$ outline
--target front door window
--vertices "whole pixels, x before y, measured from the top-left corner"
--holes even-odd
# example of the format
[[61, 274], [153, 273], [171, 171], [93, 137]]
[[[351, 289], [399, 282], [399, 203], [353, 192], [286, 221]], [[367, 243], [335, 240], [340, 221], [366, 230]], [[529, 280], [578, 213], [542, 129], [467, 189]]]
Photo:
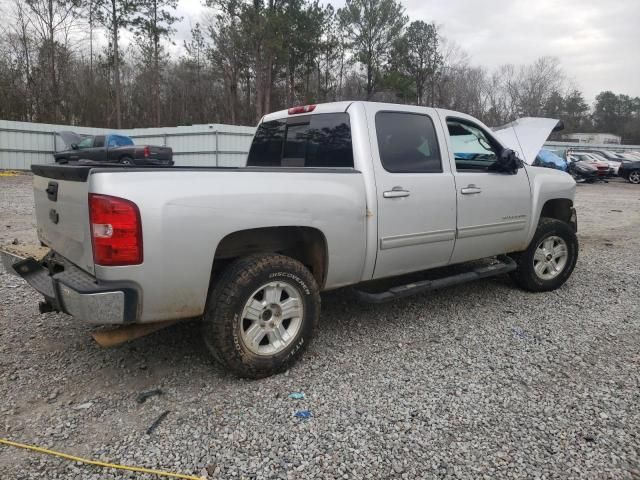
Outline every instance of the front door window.
[[485, 171], [498, 159], [495, 141], [479, 128], [469, 123], [456, 120], [448, 120], [447, 125], [455, 157], [456, 168], [458, 171], [469, 170], [476, 170]]

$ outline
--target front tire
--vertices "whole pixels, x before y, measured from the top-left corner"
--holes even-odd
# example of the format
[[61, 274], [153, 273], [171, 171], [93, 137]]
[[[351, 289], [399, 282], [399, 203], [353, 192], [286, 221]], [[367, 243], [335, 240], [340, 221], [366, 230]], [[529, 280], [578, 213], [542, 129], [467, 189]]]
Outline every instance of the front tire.
[[635, 184], [640, 184], [640, 170], [634, 170], [629, 173], [627, 179], [630, 183]]
[[576, 234], [570, 223], [551, 218], [541, 218], [537, 229], [531, 242], [525, 251], [514, 255], [518, 268], [510, 275], [516, 284], [526, 290], [533, 292], [541, 292], [555, 290], [564, 284], [573, 272], [577, 261], [579, 247]]
[[286, 369], [300, 357], [312, 338], [319, 319], [320, 307], [319, 289], [314, 278], [307, 268], [295, 259], [277, 254], [251, 255], [237, 260], [227, 267], [211, 293], [204, 317], [203, 332], [206, 344], [215, 359], [225, 367], [242, 377], [251, 378], [261, 378], [278, 373]]

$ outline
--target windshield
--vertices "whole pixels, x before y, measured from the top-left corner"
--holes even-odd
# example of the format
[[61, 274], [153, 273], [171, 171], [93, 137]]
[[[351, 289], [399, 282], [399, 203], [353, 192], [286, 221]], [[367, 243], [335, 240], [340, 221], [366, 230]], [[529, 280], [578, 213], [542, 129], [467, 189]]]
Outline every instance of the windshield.
[[88, 148], [92, 147], [93, 143], [93, 138], [95, 137], [90, 136], [85, 138], [82, 141], [77, 144], [78, 149]]
[[606, 162], [607, 160], [606, 158], [596, 153], [591, 153], [590, 156], [594, 159], [599, 161], [603, 161]]

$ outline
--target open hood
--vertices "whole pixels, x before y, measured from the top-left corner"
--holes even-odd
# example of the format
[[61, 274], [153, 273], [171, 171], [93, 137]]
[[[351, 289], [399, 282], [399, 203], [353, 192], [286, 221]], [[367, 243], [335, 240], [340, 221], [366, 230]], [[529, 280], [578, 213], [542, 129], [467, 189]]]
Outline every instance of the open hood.
[[60, 131], [55, 133], [60, 137], [61, 137], [67, 149], [70, 149], [72, 144], [78, 144], [84, 137], [74, 132], [68, 131]]
[[494, 133], [505, 146], [514, 150], [523, 161], [530, 165], [534, 162], [541, 148], [552, 132], [561, 130], [565, 127], [562, 122], [556, 119], [536, 117], [523, 117], [507, 124], [493, 129]]

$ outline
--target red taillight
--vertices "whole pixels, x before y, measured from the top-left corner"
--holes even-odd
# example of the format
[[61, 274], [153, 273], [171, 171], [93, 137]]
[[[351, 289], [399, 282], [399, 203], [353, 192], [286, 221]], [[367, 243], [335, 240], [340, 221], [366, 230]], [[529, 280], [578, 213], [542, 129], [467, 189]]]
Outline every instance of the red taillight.
[[94, 262], [99, 265], [108, 266], [119, 266], [140, 264], [143, 260], [142, 237], [142, 230], [139, 210], [136, 204], [128, 200], [111, 196], [95, 194], [89, 194], [89, 208]]
[[143, 154], [145, 158], [148, 158], [150, 155], [150, 150], [148, 146], [145, 146], [143, 150]]
[[307, 105], [305, 106], [299, 106], [293, 107], [288, 109], [288, 114], [291, 115], [306, 113], [309, 113], [314, 111], [316, 107], [316, 105]]

